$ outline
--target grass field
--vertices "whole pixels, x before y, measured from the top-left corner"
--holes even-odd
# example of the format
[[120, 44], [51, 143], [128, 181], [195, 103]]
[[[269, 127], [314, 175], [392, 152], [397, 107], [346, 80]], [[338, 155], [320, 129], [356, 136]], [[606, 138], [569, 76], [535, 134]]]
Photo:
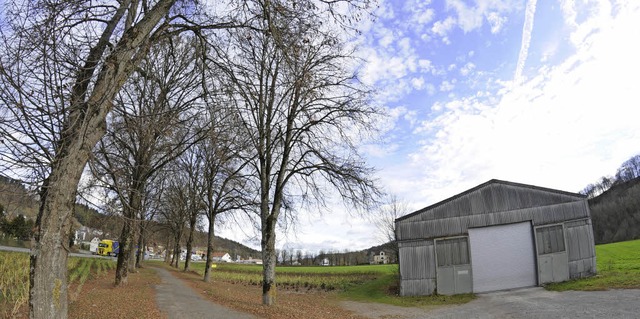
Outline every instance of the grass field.
[[[276, 267], [276, 282], [279, 287], [287, 289], [303, 290], [316, 289], [331, 291], [337, 291], [340, 298], [350, 300], [374, 302], [405, 306], [430, 306], [444, 304], [455, 304], [468, 302], [474, 298], [472, 294], [453, 296], [432, 296], [407, 298], [398, 296], [398, 264], [393, 265], [372, 265], [346, 266]], [[213, 279], [236, 283], [260, 285], [262, 278], [262, 265], [245, 265], [221, 263], [217, 265], [212, 273]], [[191, 269], [201, 275], [204, 275], [204, 263], [193, 263]]]
[[[28, 300], [29, 284], [29, 253], [9, 252], [0, 251], [0, 316], [5, 317], [12, 317], [21, 307], [25, 306]], [[92, 258], [84, 258], [70, 257], [68, 260], [68, 271], [69, 297], [73, 298], [80, 293], [85, 282], [91, 277], [100, 275], [111, 269], [115, 268], [116, 264], [111, 260]]]
[[547, 289], [556, 291], [575, 290], [596, 290], [619, 289], [640, 288], [640, 240], [629, 241], [599, 245], [596, 246], [597, 275], [593, 277], [575, 280], [566, 282], [546, 285]]
[[[303, 290], [316, 289], [329, 291], [336, 290], [346, 290], [354, 286], [385, 276], [397, 276], [397, 265], [365, 265], [361, 266], [347, 266], [325, 267], [318, 266], [306, 267], [299, 266], [293, 267], [276, 267], [276, 278], [278, 286], [289, 289]], [[262, 280], [262, 265], [250, 265], [221, 263], [215, 265], [216, 267], [212, 273], [214, 280], [223, 280], [228, 282], [260, 285]], [[205, 263], [192, 263], [191, 270], [203, 275]]]

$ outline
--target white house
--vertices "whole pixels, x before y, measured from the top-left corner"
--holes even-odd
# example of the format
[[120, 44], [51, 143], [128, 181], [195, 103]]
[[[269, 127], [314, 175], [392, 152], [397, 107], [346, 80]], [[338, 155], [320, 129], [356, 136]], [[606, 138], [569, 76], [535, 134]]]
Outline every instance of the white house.
[[228, 253], [224, 252], [214, 252], [212, 256], [212, 261], [217, 262], [230, 262], [232, 261], [231, 257]]
[[388, 264], [389, 262], [389, 257], [384, 251], [380, 251], [379, 254], [375, 255], [374, 254], [370, 260], [370, 264]]

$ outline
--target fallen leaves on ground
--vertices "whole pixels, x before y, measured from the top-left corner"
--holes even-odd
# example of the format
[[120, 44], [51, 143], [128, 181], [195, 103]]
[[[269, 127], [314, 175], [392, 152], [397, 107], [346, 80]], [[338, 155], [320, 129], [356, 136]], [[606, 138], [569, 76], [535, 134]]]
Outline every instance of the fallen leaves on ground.
[[77, 299], [72, 301], [69, 306], [69, 318], [90, 318], [94, 319], [111, 318], [167, 318], [157, 307], [155, 296], [155, 285], [160, 284], [160, 279], [153, 269], [146, 268], [142, 268], [136, 273], [130, 273], [126, 284], [119, 287], [114, 287], [115, 270], [110, 271], [105, 275], [98, 278], [86, 281], [83, 288]]
[[172, 268], [172, 274], [183, 280], [204, 297], [211, 301], [241, 312], [249, 313], [261, 318], [276, 319], [312, 318], [335, 319], [351, 318], [355, 319], [366, 318], [340, 307], [335, 293], [316, 291], [307, 291], [301, 292], [279, 289], [275, 306], [268, 306], [262, 305], [262, 287], [240, 284], [235, 284], [219, 281], [205, 283], [199, 275], [190, 272], [186, 273]]

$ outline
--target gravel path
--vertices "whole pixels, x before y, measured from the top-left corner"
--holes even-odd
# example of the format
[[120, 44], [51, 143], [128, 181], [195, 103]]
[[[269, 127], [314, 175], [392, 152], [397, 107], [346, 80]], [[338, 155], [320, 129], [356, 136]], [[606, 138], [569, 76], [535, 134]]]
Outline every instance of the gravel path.
[[439, 319], [448, 318], [476, 318], [481, 319], [488, 318], [521, 318], [525, 319], [550, 318], [640, 318], [640, 290], [636, 289], [600, 291], [573, 291], [559, 292], [547, 291], [539, 287], [480, 294], [478, 298], [464, 305], [436, 307], [429, 309], [397, 307], [363, 303], [349, 302], [342, 303], [344, 307], [370, 318], [384, 319], [388, 318], [401, 319], [435, 318]]
[[156, 287], [156, 298], [159, 308], [166, 314], [168, 318], [175, 319], [185, 318], [186, 319], [196, 318], [221, 319], [242, 319], [257, 318], [251, 315], [235, 311], [213, 303], [204, 299], [191, 288], [172, 275], [168, 270], [154, 267], [158, 274], [162, 278], [162, 283]]

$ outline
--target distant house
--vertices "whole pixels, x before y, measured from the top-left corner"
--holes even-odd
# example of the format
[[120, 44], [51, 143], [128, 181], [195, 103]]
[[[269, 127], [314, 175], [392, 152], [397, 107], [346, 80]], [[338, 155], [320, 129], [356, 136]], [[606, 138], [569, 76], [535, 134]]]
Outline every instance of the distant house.
[[244, 263], [253, 264], [262, 265], [263, 263], [262, 259], [260, 259], [251, 258], [241, 261]]
[[383, 251], [381, 251], [377, 254], [372, 254], [372, 256], [370, 258], [370, 264], [388, 264], [389, 262], [389, 256]]
[[232, 260], [230, 255], [228, 254], [230, 253], [222, 252], [214, 252], [212, 256], [212, 261], [217, 262], [231, 262]]

